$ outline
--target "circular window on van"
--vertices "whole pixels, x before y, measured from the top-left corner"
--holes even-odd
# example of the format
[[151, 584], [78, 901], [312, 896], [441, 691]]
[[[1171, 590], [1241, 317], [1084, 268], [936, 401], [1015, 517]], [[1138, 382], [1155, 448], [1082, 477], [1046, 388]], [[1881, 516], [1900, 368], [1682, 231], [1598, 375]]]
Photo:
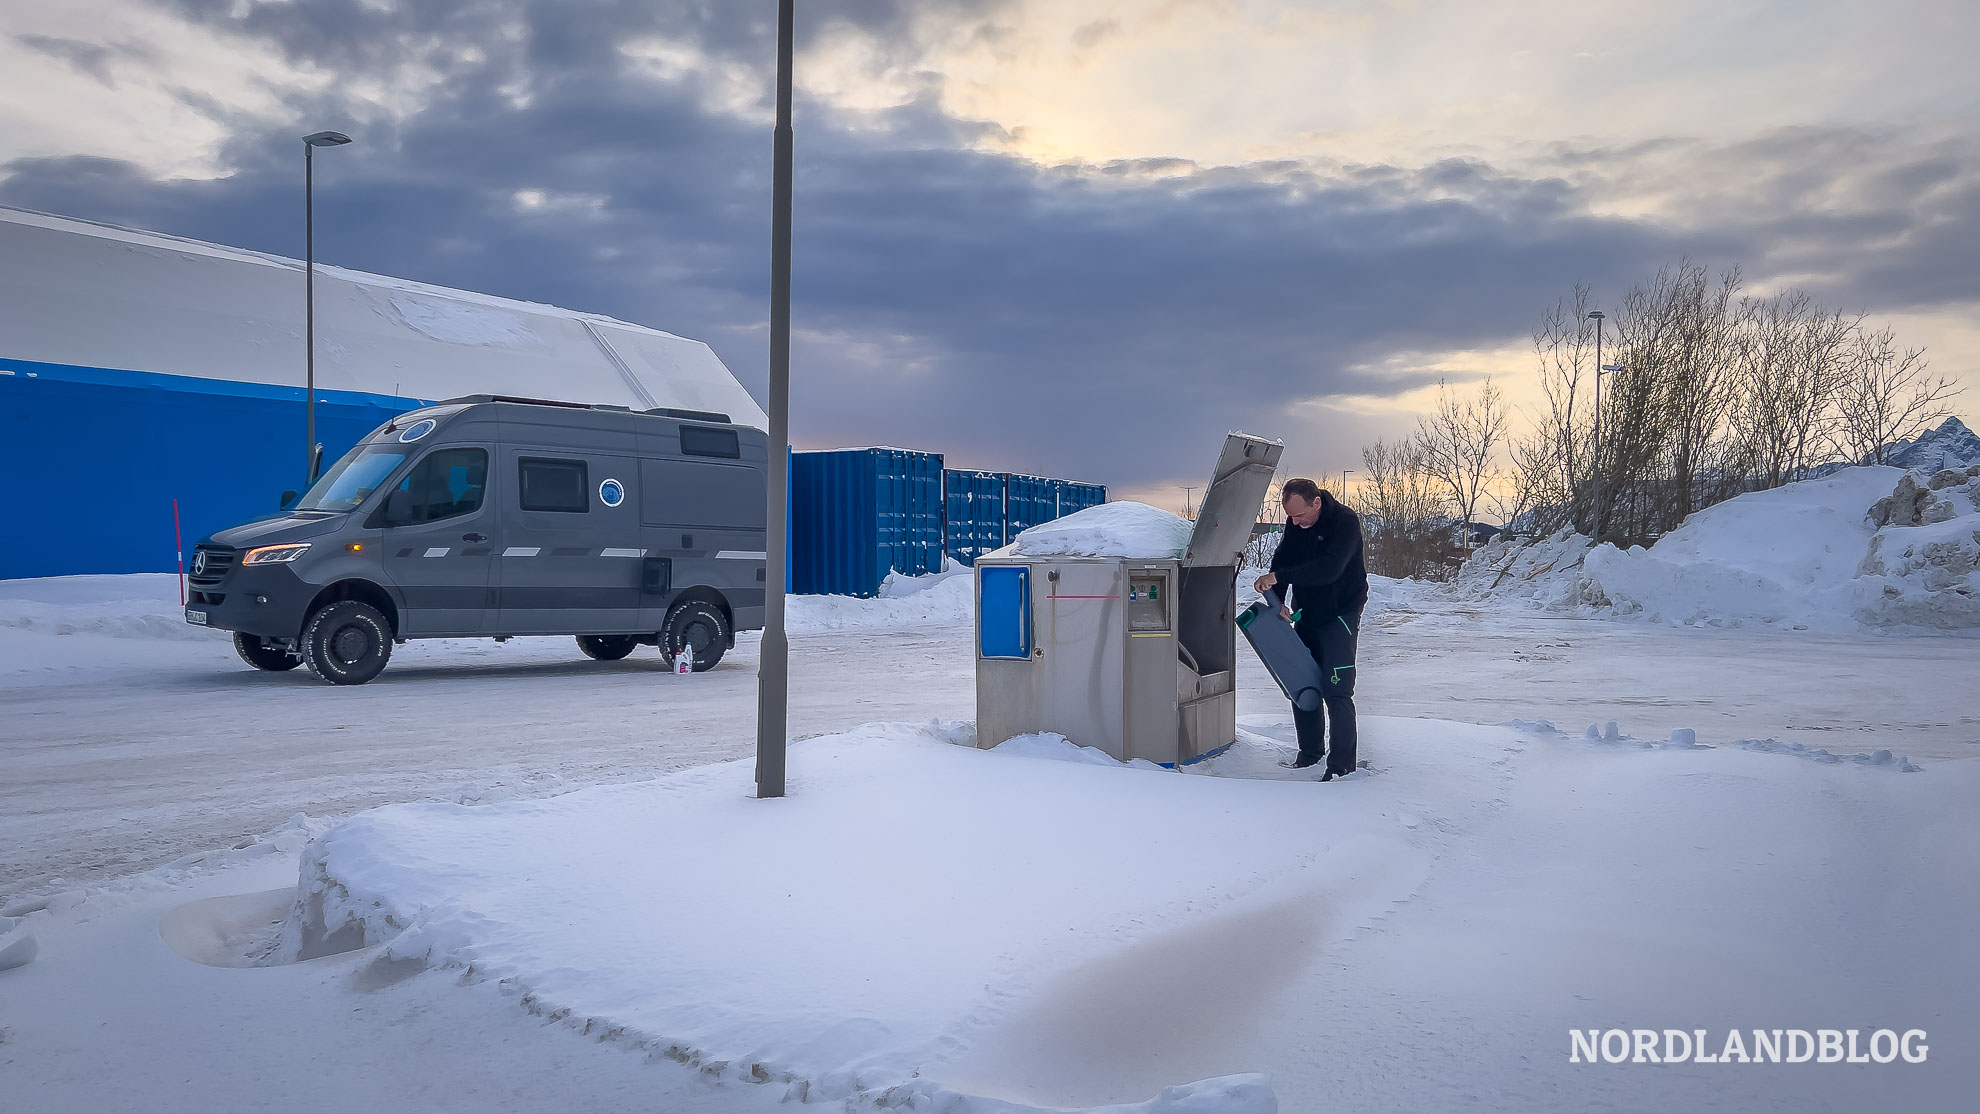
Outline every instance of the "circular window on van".
[[625, 490], [620, 481], [608, 478], [601, 483], [599, 489], [599, 497], [604, 504], [609, 507], [618, 507], [625, 499]]
[[432, 432], [437, 426], [437, 420], [428, 418], [420, 420], [408, 427], [400, 434], [399, 439], [402, 443], [415, 441]]

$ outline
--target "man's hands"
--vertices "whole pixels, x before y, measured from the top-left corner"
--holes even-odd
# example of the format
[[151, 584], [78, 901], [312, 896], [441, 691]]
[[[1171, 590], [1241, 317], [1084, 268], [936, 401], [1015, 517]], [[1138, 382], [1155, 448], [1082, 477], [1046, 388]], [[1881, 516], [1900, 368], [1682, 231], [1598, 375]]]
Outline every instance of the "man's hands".
[[[1279, 581], [1275, 573], [1267, 572], [1258, 578], [1255, 582], [1255, 589], [1261, 594], [1277, 586]], [[1292, 614], [1290, 607], [1282, 603], [1279, 612], [1280, 618], [1291, 622]]]

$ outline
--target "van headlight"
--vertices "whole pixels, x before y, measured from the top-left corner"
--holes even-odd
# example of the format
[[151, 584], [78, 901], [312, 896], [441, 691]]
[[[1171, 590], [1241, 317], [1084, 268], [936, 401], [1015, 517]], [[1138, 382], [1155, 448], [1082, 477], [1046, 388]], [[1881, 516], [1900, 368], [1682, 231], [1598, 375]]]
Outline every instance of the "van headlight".
[[249, 550], [241, 563], [246, 566], [293, 562], [303, 555], [310, 547], [310, 543], [296, 543], [261, 547]]

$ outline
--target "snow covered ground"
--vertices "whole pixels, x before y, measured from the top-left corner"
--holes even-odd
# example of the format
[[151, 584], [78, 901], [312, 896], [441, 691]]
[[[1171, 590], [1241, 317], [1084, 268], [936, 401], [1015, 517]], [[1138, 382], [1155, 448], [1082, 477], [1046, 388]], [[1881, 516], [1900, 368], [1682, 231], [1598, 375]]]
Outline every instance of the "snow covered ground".
[[[0, 584], [0, 913], [21, 916], [40, 956], [0, 976], [0, 1081], [44, 1109], [745, 1110], [888, 1093], [959, 1114], [1128, 1102], [1155, 1110], [1626, 1109], [1967, 1109], [1976, 1090], [1975, 1015], [1980, 719], [1969, 696], [1977, 644], [1963, 637], [1674, 626], [1556, 617], [1515, 600], [1457, 601], [1422, 585], [1378, 583], [1362, 646], [1363, 752], [1375, 769], [1325, 787], [1278, 769], [1290, 718], [1256, 662], [1240, 663], [1241, 745], [1187, 774], [1039, 759], [1068, 749], [1044, 739], [988, 754], [962, 747], [973, 706], [966, 576], [865, 600], [793, 601], [793, 734], [791, 798], [748, 801], [754, 643], [709, 673], [676, 679], [649, 656], [591, 663], [565, 640], [410, 644], [374, 684], [350, 690], [245, 669], [222, 639], [178, 625], [171, 577]], [[1925, 1028], [1933, 1050], [1926, 1064], [1571, 1065], [1568, 1028]], [[328, 881], [374, 933], [362, 948], [269, 967], [223, 967], [300, 951], [311, 885]], [[1622, 737], [1589, 740], [1580, 729], [1611, 719]], [[1164, 1086], [1224, 1081], [1158, 1100]]]

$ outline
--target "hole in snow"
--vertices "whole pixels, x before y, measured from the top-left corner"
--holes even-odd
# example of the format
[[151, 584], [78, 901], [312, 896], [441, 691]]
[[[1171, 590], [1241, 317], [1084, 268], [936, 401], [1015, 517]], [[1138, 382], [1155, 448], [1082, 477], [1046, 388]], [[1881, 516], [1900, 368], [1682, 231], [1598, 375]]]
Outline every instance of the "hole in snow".
[[254, 966], [271, 949], [294, 898], [293, 886], [256, 893], [209, 898], [180, 905], [166, 912], [159, 921], [159, 933], [166, 943], [182, 957], [212, 967], [234, 968]]

